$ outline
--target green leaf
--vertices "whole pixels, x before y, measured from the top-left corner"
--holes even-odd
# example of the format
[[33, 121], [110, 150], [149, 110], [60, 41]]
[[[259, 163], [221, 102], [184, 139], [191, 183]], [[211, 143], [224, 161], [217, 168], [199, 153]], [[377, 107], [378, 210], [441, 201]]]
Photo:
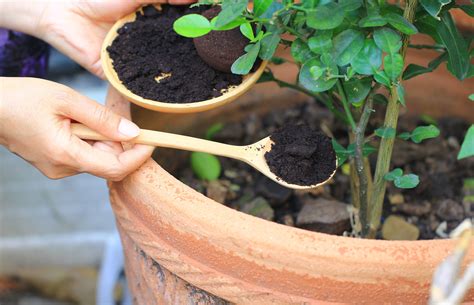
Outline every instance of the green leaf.
[[315, 35], [309, 38], [308, 43], [308, 45], [310, 49], [313, 53], [320, 54], [327, 52], [332, 49], [332, 30], [320, 30], [322, 31], [317, 31]]
[[471, 5], [459, 5], [458, 8], [459, 8], [465, 12], [467, 14], [472, 17], [474, 17], [474, 5], [470, 4]]
[[451, 2], [451, 0], [420, 0], [420, 3], [425, 10], [432, 16], [435, 18], [439, 19], [438, 15], [443, 7], [445, 5]]
[[351, 63], [352, 67], [354, 68], [357, 73], [361, 74], [372, 75], [377, 70], [378, 70], [382, 63], [382, 50], [378, 48], [374, 41], [371, 39], [365, 39], [364, 45], [362, 49], [354, 58]]
[[253, 29], [250, 23], [247, 22], [240, 25], [240, 32], [251, 41], [255, 39], [255, 35], [254, 34]]
[[[370, 155], [372, 153], [377, 151], [378, 150], [374, 147], [368, 144], [364, 144], [362, 151], [363, 151], [363, 156], [366, 157]], [[355, 154], [355, 144], [353, 143], [347, 147], [347, 151], [350, 156], [354, 156]]]
[[212, 30], [219, 31], [224, 31], [233, 29], [240, 26], [240, 25], [249, 22], [244, 18], [238, 18], [227, 24], [221, 27], [217, 27], [216, 24], [217, 19], [218, 17], [217, 16], [213, 18], [210, 20]]
[[224, 126], [222, 123], [218, 123], [211, 125], [207, 130], [205, 136], [205, 137], [207, 140], [211, 140], [214, 136], [216, 134], [220, 131], [221, 131]]
[[461, 148], [457, 157], [458, 160], [465, 158], [474, 156], [474, 125], [471, 125], [466, 134], [462, 143]]
[[227, 0], [222, 2], [222, 9], [217, 18], [215, 26], [218, 27], [222, 27], [230, 23], [236, 19], [241, 16], [241, 15], [247, 7], [248, 0]]
[[400, 83], [397, 84], [397, 89], [398, 99], [401, 104], [405, 107], [406, 107], [405, 94], [405, 90], [402, 84]]
[[284, 8], [283, 4], [279, 2], [275, 1], [272, 1], [270, 6], [269, 7], [260, 17], [263, 18], [270, 19], [272, 18], [274, 13]]
[[[334, 64], [330, 64], [323, 62], [316, 58], [313, 58], [304, 63], [300, 70], [299, 77], [299, 83], [305, 88], [313, 92], [321, 92], [326, 91], [330, 89], [334, 86], [338, 79], [334, 78], [329, 79], [326, 75], [333, 75], [338, 73], [338, 67]], [[312, 77], [311, 68], [316, 66], [324, 70], [325, 72], [323, 76], [316, 80]]]
[[390, 25], [391, 25], [396, 29], [403, 33], [408, 35], [412, 35], [418, 33], [418, 32], [417, 28], [402, 16], [395, 13], [389, 13], [384, 15], [384, 17]]
[[354, 58], [361, 50], [364, 46], [364, 33], [351, 29], [349, 29], [344, 31], [339, 34], [333, 39], [334, 51], [333, 55], [336, 61], [339, 66], [344, 66], [350, 63]]
[[266, 60], [270, 60], [274, 54], [277, 47], [278, 47], [280, 40], [280, 34], [277, 32], [272, 32], [271, 34], [264, 37], [261, 41], [261, 47], [259, 55], [261, 59]]
[[468, 98], [469, 98], [470, 101], [474, 101], [474, 94], [470, 94]]
[[427, 126], [420, 126], [416, 128], [410, 133], [410, 137], [413, 142], [418, 143], [422, 142], [424, 140], [437, 137], [440, 133], [439, 129], [434, 125], [429, 125]]
[[448, 55], [448, 65], [450, 68], [450, 70], [458, 79], [463, 80], [466, 76], [469, 69], [469, 54], [467, 45], [463, 38], [458, 31], [449, 12], [442, 12], [440, 16], [441, 16], [441, 22], [438, 24], [436, 29], [442, 42], [447, 49]]
[[271, 0], [254, 0], [254, 5], [253, 12], [256, 17], [260, 16], [266, 12], [267, 10], [271, 5], [273, 1]]
[[211, 31], [211, 25], [208, 19], [201, 15], [195, 14], [188, 14], [190, 15], [185, 15], [179, 18], [174, 22], [173, 27], [174, 31], [180, 35], [186, 37], [190, 38], [199, 37], [205, 35]]
[[388, 54], [384, 59], [384, 70], [389, 78], [393, 81], [396, 81], [399, 75], [402, 73], [404, 64], [403, 61], [403, 57], [398, 53], [394, 53], [392, 54]]
[[376, 72], [374, 75], [374, 79], [379, 83], [386, 86], [386, 87], [390, 87], [391, 83], [389, 78], [385, 72], [383, 71], [376, 71]]
[[406, 189], [410, 189], [416, 187], [419, 183], [420, 181], [418, 176], [414, 174], [409, 174], [398, 177], [394, 180], [394, 185], [399, 188]]
[[376, 29], [374, 32], [374, 40], [377, 46], [384, 51], [390, 54], [396, 53], [401, 48], [402, 44], [401, 37], [398, 33], [391, 29], [384, 27], [385, 28]]
[[406, 140], [410, 139], [411, 135], [409, 132], [404, 132], [400, 134], [399, 133], [398, 137], [404, 140]]
[[359, 22], [359, 26], [362, 27], [377, 27], [384, 26], [387, 22], [387, 20], [383, 17], [377, 14], [378, 15], [372, 15], [362, 18]]
[[396, 168], [394, 169], [386, 174], [385, 173], [384, 179], [388, 181], [393, 181], [397, 178], [401, 177], [403, 174], [403, 170], [400, 168]]
[[349, 155], [346, 149], [341, 145], [333, 138], [332, 141], [332, 145], [334, 150], [336, 154], [338, 167], [342, 166], [345, 162], [347, 159]]
[[370, 91], [372, 82], [371, 78], [366, 78], [360, 79], [354, 78], [347, 81], [343, 82], [343, 86], [349, 102], [353, 104], [357, 104], [361, 102], [366, 98]]
[[362, 6], [362, 0], [342, 0], [340, 1], [339, 2], [339, 7], [343, 9], [346, 12], [350, 12], [356, 10]]
[[326, 70], [318, 66], [312, 66], [310, 69], [311, 76], [312, 76], [314, 80], [318, 80], [323, 74]]
[[307, 44], [300, 39], [299, 38], [295, 40], [294, 40], [291, 46], [291, 54], [295, 61], [298, 62], [303, 63], [314, 56], [309, 48]]
[[373, 97], [373, 99], [374, 103], [383, 104], [381, 105], [386, 105], [388, 104], [388, 100], [387, 99], [384, 95], [380, 94], [375, 94]]
[[396, 134], [396, 130], [394, 128], [390, 127], [383, 127], [376, 129], [375, 132], [376, 135], [382, 138], [394, 138]]
[[415, 64], [409, 64], [405, 70], [402, 77], [403, 80], [407, 80], [414, 77], [425, 73], [429, 73], [435, 70], [443, 61], [447, 60], [447, 53], [442, 53], [442, 54], [429, 63], [427, 67], [420, 66]]
[[344, 19], [345, 13], [344, 9], [342, 9], [335, 3], [331, 2], [324, 5], [320, 5], [313, 10], [307, 12], [307, 25], [312, 28], [320, 30], [324, 30], [333, 29], [337, 27], [342, 23]]
[[191, 161], [191, 167], [196, 176], [200, 179], [205, 180], [209, 180], [209, 181], [218, 179], [221, 173], [221, 165], [219, 159], [213, 155], [207, 153], [199, 152], [193, 152], [190, 159]]
[[246, 47], [246, 49], [247, 53], [243, 55], [236, 60], [231, 67], [231, 69], [232, 73], [236, 74], [245, 75], [249, 73], [253, 66], [258, 56], [260, 48], [260, 42], [255, 43], [257, 44], [253, 44]]

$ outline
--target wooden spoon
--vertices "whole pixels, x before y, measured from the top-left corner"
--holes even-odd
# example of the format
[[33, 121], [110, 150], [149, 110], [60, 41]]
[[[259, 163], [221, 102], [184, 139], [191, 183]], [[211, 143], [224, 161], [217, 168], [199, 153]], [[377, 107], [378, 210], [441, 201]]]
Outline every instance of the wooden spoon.
[[[197, 152], [203, 152], [215, 155], [236, 159], [245, 162], [253, 167], [269, 178], [283, 186], [294, 189], [308, 189], [317, 187], [323, 185], [331, 179], [335, 172], [332, 173], [328, 179], [320, 183], [313, 185], [305, 186], [287, 183], [270, 171], [264, 157], [265, 153], [271, 150], [272, 141], [267, 137], [251, 145], [241, 146], [230, 145], [192, 137], [163, 132], [142, 129], [139, 136], [133, 139], [132, 143], [144, 144], [153, 146], [164, 147]], [[72, 132], [80, 138], [87, 140], [98, 140], [96, 141], [111, 140], [106, 137], [81, 124], [71, 124]]]
[[[156, 111], [172, 113], [189, 113], [205, 111], [228, 103], [233, 101], [246, 92], [256, 83], [265, 69], [268, 61], [263, 61], [255, 72], [245, 75], [241, 84], [231, 88], [221, 96], [202, 101], [198, 101], [191, 103], [168, 103], [147, 99], [135, 94], [129, 90], [123, 85], [113, 67], [111, 58], [106, 48], [111, 45], [113, 41], [117, 36], [117, 30], [126, 23], [134, 21], [137, 13], [132, 13], [118, 20], [108, 32], [102, 45], [101, 54], [101, 61], [105, 76], [111, 85], [123, 95], [128, 100], [142, 107]], [[161, 9], [160, 5], [156, 4], [157, 9]], [[158, 75], [157, 79], [161, 78]]]

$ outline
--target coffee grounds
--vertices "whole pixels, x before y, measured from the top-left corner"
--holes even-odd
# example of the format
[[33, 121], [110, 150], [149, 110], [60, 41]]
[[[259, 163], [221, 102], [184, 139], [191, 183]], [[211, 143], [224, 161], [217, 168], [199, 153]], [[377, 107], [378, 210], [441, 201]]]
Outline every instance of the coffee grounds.
[[[128, 89], [141, 97], [161, 102], [176, 103], [186, 103], [202, 101], [222, 95], [221, 90], [242, 83], [242, 76], [216, 71], [204, 62], [199, 56], [194, 46], [192, 39], [180, 36], [173, 29], [173, 22], [184, 14], [199, 13], [203, 11], [208, 7], [191, 8], [178, 6], [163, 5], [161, 12], [152, 6], [148, 6], [143, 9], [143, 13], [137, 12], [135, 21], [127, 23], [117, 31], [118, 35], [113, 42], [107, 49], [113, 62], [113, 66], [119, 78]], [[159, 82], [154, 78], [161, 78]]]
[[265, 154], [265, 159], [271, 171], [285, 182], [293, 184], [306, 186], [321, 183], [329, 178], [336, 168], [336, 156], [332, 146], [331, 139], [320, 132], [314, 131], [307, 125], [288, 125], [274, 132], [270, 138], [274, 143], [271, 150]]
[[[239, 26], [233, 29], [224, 31], [213, 31], [201, 37], [194, 38], [194, 44], [197, 51], [201, 58], [208, 64], [215, 69], [223, 72], [230, 73], [233, 63], [241, 56], [245, 54], [245, 48], [249, 43], [249, 39], [242, 35]], [[221, 6], [215, 6], [210, 9], [203, 12], [202, 15], [210, 20], [218, 15], [221, 11]]]

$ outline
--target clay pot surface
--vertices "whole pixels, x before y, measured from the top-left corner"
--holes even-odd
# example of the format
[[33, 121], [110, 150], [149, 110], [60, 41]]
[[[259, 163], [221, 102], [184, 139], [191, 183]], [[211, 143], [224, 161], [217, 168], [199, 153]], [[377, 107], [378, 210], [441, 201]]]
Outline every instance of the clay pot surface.
[[[455, 248], [456, 240], [403, 241], [363, 240], [322, 234], [269, 222], [231, 209], [204, 196], [178, 181], [153, 160], [149, 160], [141, 168], [121, 182], [109, 183], [112, 204], [125, 248], [128, 280], [137, 304], [244, 304], [315, 304], [338, 303], [374, 304], [389, 303], [412, 304], [426, 304], [434, 268]], [[180, 131], [192, 129], [196, 131], [197, 122], [218, 117], [232, 117], [237, 119], [256, 102], [263, 104], [259, 111], [305, 101], [307, 98], [290, 90], [276, 90], [273, 84], [264, 84], [256, 87], [242, 99], [219, 110], [205, 113], [181, 116], [159, 115], [135, 108], [134, 114], [141, 127]], [[410, 99], [424, 91], [424, 96], [432, 107], [426, 108], [426, 103], [413, 111], [422, 113], [460, 116], [474, 122], [473, 105], [458, 99], [467, 90], [468, 83], [436, 81], [440, 88], [426, 89], [433, 86], [433, 79], [424, 82], [422, 87], [411, 93]], [[130, 116], [130, 105], [115, 92], [111, 92], [107, 105], [124, 116]], [[442, 70], [431, 74], [432, 78], [450, 79]], [[474, 261], [474, 245], [472, 245], [465, 261]], [[470, 289], [465, 301], [474, 301], [474, 289]], [[276, 69], [287, 78], [293, 77], [280, 66]]]

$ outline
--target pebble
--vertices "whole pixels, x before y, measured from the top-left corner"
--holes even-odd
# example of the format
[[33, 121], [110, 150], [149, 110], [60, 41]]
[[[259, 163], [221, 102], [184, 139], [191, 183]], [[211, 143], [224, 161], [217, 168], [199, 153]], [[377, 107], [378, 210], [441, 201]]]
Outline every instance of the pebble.
[[436, 215], [441, 219], [446, 221], [450, 221], [461, 220], [464, 218], [464, 208], [460, 204], [455, 201], [451, 199], [445, 199], [438, 202], [438, 203], [436, 211]]
[[256, 189], [256, 193], [268, 199], [271, 206], [276, 207], [281, 205], [288, 201], [288, 200], [292, 194], [292, 190], [288, 188], [284, 187], [277, 183], [263, 176], [258, 182]]
[[206, 193], [207, 197], [208, 197], [220, 203], [224, 203], [227, 196], [228, 190], [229, 189], [218, 180], [213, 180], [215, 181], [210, 181], [207, 187]]
[[387, 240], [417, 240], [420, 235], [420, 231], [416, 226], [405, 221], [402, 217], [391, 215], [385, 221], [382, 227], [382, 237]]
[[285, 214], [282, 218], [282, 223], [288, 226], [290, 226], [294, 227], [295, 225], [294, 220], [292, 216], [293, 215], [287, 214]]
[[398, 205], [404, 203], [404, 196], [400, 193], [395, 193], [393, 194], [389, 194], [388, 197], [390, 203], [394, 205]]
[[430, 202], [426, 201], [421, 202], [423, 203], [404, 203], [396, 205], [394, 208], [395, 211], [404, 213], [409, 215], [416, 216], [422, 216], [428, 214], [431, 210], [432, 207]]
[[274, 211], [266, 200], [262, 197], [258, 197], [247, 203], [243, 204], [241, 211], [248, 214], [261, 218], [268, 220], [273, 220], [274, 216]]
[[298, 227], [318, 232], [336, 235], [342, 235], [346, 231], [351, 230], [350, 219], [350, 215], [347, 209], [348, 205], [342, 202], [324, 199], [323, 198], [313, 199], [307, 196], [302, 209], [298, 214], [296, 223]]

